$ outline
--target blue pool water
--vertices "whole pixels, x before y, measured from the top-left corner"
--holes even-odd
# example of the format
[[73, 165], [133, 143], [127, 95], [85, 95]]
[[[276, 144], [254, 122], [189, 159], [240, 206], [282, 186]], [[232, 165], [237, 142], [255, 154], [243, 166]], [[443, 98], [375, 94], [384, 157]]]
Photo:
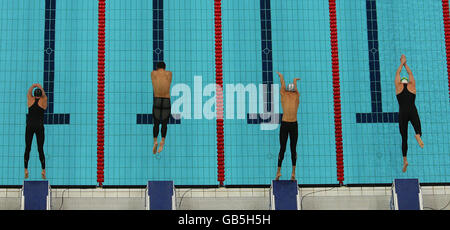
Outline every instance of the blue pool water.
[[[180, 0], [133, 0], [129, 1], [109, 0], [106, 6], [106, 24], [105, 185], [145, 185], [147, 180], [174, 180], [176, 185], [217, 185], [216, 125], [214, 103], [215, 64], [214, 41], [214, 4], [210, 1]], [[345, 184], [391, 183], [394, 178], [418, 178], [422, 182], [450, 182], [450, 107], [442, 9], [441, 1], [374, 0], [336, 1], [343, 130]], [[329, 13], [328, 1], [266, 0], [227, 0], [222, 3], [223, 61], [225, 94], [241, 86], [247, 90], [245, 94], [234, 93], [234, 98], [225, 97], [225, 185], [242, 185], [269, 184], [275, 175], [279, 148], [279, 124], [261, 124], [260, 119], [250, 120], [249, 114], [260, 114], [266, 106], [277, 115], [282, 112], [279, 102], [279, 80], [275, 71], [282, 72], [288, 82], [299, 76], [300, 105], [298, 113], [299, 135], [297, 147], [298, 156], [296, 173], [299, 184], [337, 184]], [[0, 86], [0, 104], [0, 185], [19, 185], [23, 183], [23, 160], [27, 89], [34, 83], [48, 84], [52, 110], [45, 128], [45, 145], [47, 176], [53, 185], [96, 185], [97, 175], [97, 29], [98, 2], [89, 0], [69, 1], [60, 0], [18, 1], [0, 0]], [[401, 53], [405, 54], [417, 82], [416, 104], [421, 120], [425, 149], [420, 149], [416, 143], [411, 124], [409, 128], [408, 172], [402, 173], [401, 139], [394, 114], [398, 109], [393, 82]], [[160, 155], [154, 156], [151, 151], [153, 145], [152, 124], [139, 116], [151, 114], [153, 93], [150, 77], [154, 62], [164, 60], [173, 73], [172, 112], [181, 115], [181, 119], [169, 126], [165, 149]], [[40, 164], [34, 139], [30, 161], [30, 179], [39, 179]], [[290, 151], [287, 147], [282, 169], [283, 179], [290, 178], [291, 163]], [[275, 87], [260, 94], [260, 83]]]

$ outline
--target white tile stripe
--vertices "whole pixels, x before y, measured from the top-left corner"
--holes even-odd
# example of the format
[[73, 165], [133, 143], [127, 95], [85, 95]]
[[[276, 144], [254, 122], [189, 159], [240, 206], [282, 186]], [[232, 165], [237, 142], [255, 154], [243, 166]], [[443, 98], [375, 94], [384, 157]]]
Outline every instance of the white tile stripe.
[[[195, 188], [191, 189], [187, 188], [176, 189], [176, 194], [178, 198], [184, 197], [193, 198], [217, 198], [250, 197], [269, 197], [270, 188], [211, 188], [201, 189]], [[391, 187], [321, 187], [319, 188], [300, 188], [300, 195], [303, 196], [323, 197], [346, 196], [390, 196], [391, 192]], [[134, 198], [145, 198], [145, 189], [103, 189], [97, 188], [95, 189], [52, 189], [52, 196], [56, 198], [64, 197], [81, 198], [87, 198], [91, 197], [96, 198], [109, 198], [113, 197]], [[422, 186], [421, 188], [423, 195], [450, 195], [450, 186]], [[0, 189], [0, 198], [21, 198], [21, 189], [11, 188], [7, 188], [5, 189]]]

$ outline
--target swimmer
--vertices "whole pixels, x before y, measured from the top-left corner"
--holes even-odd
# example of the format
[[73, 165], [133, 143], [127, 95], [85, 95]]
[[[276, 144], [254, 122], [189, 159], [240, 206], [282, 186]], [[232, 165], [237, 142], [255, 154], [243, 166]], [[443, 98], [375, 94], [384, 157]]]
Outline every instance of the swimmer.
[[297, 156], [296, 147], [298, 137], [298, 133], [297, 112], [299, 105], [299, 97], [300, 95], [297, 89], [297, 81], [301, 79], [295, 78], [291, 84], [286, 85], [282, 73], [277, 72], [280, 78], [281, 84], [280, 95], [281, 93], [281, 103], [283, 111], [282, 120], [280, 130], [280, 148], [278, 160], [278, 167], [276, 177], [278, 181], [281, 176], [281, 169], [282, 163], [286, 149], [287, 140], [289, 135], [290, 141], [290, 145], [292, 165], [292, 171], [291, 180], [295, 180], [295, 172]]
[[45, 157], [43, 148], [44, 144], [45, 135], [44, 130], [44, 112], [47, 107], [47, 97], [44, 90], [40, 84], [34, 84], [28, 89], [27, 98], [28, 112], [27, 116], [25, 137], [26, 147], [24, 156], [25, 174], [25, 179], [27, 179], [29, 175], [28, 170], [28, 163], [30, 155], [31, 147], [32, 143], [33, 135], [36, 134], [39, 157], [41, 163], [42, 173], [42, 179], [46, 179], [45, 164]]
[[[406, 172], [408, 164], [407, 157], [407, 151], [408, 147], [407, 143], [408, 133], [408, 122], [410, 121], [415, 131], [415, 137], [420, 147], [423, 148], [424, 144], [421, 138], [422, 134], [420, 120], [417, 109], [415, 105], [416, 91], [416, 83], [412, 72], [406, 63], [406, 58], [403, 54], [400, 59], [401, 63], [397, 70], [395, 80], [396, 96], [398, 101], [399, 107], [399, 126], [400, 132], [402, 139], [402, 143], [403, 167], [402, 172]], [[400, 73], [403, 67], [404, 66], [407, 72], [409, 77], [401, 77]]]
[[[172, 80], [172, 72], [165, 70], [166, 66], [164, 62], [158, 62], [155, 70], [151, 72], [151, 78], [153, 89], [154, 94], [153, 101], [153, 125], [154, 123], [153, 131], [154, 143], [153, 150], [153, 154], [160, 153], [163, 149], [167, 132], [167, 126], [171, 114], [170, 91], [170, 87]], [[159, 131], [159, 126], [161, 123], [161, 141], [158, 149], [158, 142], [157, 142]]]

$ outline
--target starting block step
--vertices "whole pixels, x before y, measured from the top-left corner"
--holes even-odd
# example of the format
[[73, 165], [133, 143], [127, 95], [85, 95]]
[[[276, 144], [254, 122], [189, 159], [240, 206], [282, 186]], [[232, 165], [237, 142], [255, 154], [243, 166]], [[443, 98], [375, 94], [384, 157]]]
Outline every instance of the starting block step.
[[273, 180], [272, 182], [270, 191], [271, 195], [270, 210], [300, 210], [300, 199], [297, 181], [295, 180]]
[[147, 199], [148, 201], [146, 207], [148, 207], [147, 210], [176, 210], [176, 198], [175, 189], [173, 181], [148, 181], [147, 188]]
[[22, 199], [21, 210], [50, 210], [50, 206], [51, 202], [50, 203], [51, 195], [50, 186], [48, 181], [44, 180], [45, 181], [24, 181], [22, 192]]
[[418, 179], [395, 179], [392, 186], [391, 209], [396, 210], [423, 210], [423, 201], [419, 181]]

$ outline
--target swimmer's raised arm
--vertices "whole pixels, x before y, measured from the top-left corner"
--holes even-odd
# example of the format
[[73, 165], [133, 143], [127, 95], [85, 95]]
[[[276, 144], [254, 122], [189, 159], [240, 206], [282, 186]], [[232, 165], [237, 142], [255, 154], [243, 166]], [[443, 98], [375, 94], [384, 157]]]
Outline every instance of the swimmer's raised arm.
[[401, 63], [396, 72], [395, 79], [395, 85], [397, 86], [401, 85], [401, 78], [400, 74], [402, 69], [406, 62], [406, 59], [404, 55], [402, 55], [400, 59]]
[[38, 86], [35, 86], [38, 84], [33, 84], [28, 90], [27, 94], [27, 98], [29, 99], [33, 97], [32, 93], [34, 88]]
[[283, 92], [286, 90], [286, 87], [284, 78], [282, 74], [278, 72], [276, 72], [279, 76], [280, 77], [281, 87], [280, 91]]
[[45, 101], [47, 98], [47, 97], [43, 88], [40, 84], [35, 84], [37, 88], [38, 87], [42, 92], [42, 94], [41, 99], [42, 97]]
[[415, 80], [411, 70], [407, 64], [406, 65], [406, 60], [404, 65], [407, 72], [409, 76], [409, 78], [408, 82], [415, 86]]
[[297, 86], [297, 81], [301, 79], [299, 78], [294, 78], [293, 82], [295, 90], [299, 95], [299, 92]]

